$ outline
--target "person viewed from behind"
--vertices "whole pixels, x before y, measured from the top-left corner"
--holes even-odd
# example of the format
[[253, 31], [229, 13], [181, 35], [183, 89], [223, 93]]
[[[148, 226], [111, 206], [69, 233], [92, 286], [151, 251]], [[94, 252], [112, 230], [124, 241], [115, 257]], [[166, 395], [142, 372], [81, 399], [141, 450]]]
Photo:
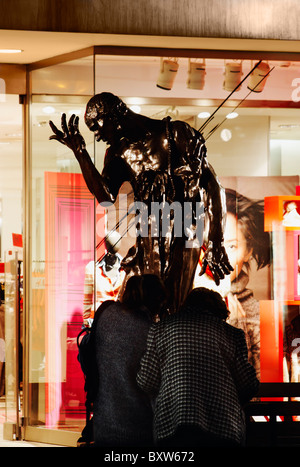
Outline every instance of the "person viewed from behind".
[[146, 353], [142, 359], [137, 378], [138, 385], [155, 400], [154, 423], [154, 431], [157, 445], [163, 447], [235, 446], [245, 445], [245, 418], [242, 406], [256, 394], [259, 384], [254, 368], [248, 361], [247, 347], [244, 332], [226, 323], [228, 312], [225, 303], [217, 292], [203, 288], [195, 288], [188, 296], [183, 306], [177, 314], [171, 315], [151, 326], [148, 337]]
[[143, 276], [133, 276], [129, 278], [121, 301], [105, 301], [98, 309], [96, 313], [100, 313], [96, 323], [95, 346], [98, 375], [98, 391], [93, 405], [94, 419], [94, 436], [95, 446], [111, 447], [144, 446], [153, 446], [153, 413], [150, 399], [137, 385], [136, 378], [141, 358], [145, 351], [148, 331], [155, 318], [161, 311], [166, 299], [165, 289], [161, 281], [157, 276], [151, 274]]

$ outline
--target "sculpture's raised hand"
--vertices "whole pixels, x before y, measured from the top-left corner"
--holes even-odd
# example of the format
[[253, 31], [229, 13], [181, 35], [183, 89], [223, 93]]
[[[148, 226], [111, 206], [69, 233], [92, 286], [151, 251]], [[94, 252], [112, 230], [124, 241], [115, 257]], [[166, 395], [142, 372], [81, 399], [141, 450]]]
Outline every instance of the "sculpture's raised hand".
[[225, 278], [225, 275], [230, 273], [233, 269], [229, 262], [227, 254], [224, 246], [216, 246], [213, 241], [209, 241], [202, 263], [200, 274], [201, 275], [205, 273], [207, 266], [212, 274], [214, 278], [216, 285], [219, 285], [221, 279]]
[[66, 115], [67, 114], [63, 113], [61, 119], [61, 127], [62, 131], [57, 128], [52, 121], [49, 121], [49, 124], [54, 134], [50, 136], [49, 140], [56, 140], [70, 148], [74, 153], [76, 157], [80, 155], [86, 148], [85, 141], [79, 130], [78, 123], [79, 125], [79, 117], [73, 114], [70, 118], [68, 124], [66, 120]]

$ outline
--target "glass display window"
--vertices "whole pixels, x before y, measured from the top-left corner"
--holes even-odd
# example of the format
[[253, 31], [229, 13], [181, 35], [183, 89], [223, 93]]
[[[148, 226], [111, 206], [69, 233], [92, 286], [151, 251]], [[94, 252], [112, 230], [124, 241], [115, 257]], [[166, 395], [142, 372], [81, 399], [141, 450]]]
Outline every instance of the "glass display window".
[[[232, 190], [251, 200], [261, 202], [264, 217], [264, 198], [275, 196], [295, 196], [300, 174], [299, 158], [293, 158], [300, 139], [298, 115], [300, 61], [262, 60], [263, 66], [258, 68], [259, 61], [248, 58], [233, 60], [222, 54], [218, 57], [160, 57], [157, 50], [138, 49], [122, 51], [95, 47], [93, 56], [84, 57], [33, 68], [30, 74], [31, 91], [29, 111], [30, 119], [30, 150], [28, 176], [29, 189], [27, 202], [30, 234], [26, 253], [29, 282], [27, 301], [28, 346], [27, 353], [29, 357], [27, 401], [28, 433], [33, 429], [58, 431], [66, 436], [64, 443], [74, 445], [85, 423], [84, 379], [77, 359], [76, 337], [82, 326], [85, 303], [85, 280], [86, 266], [92, 263], [89, 293], [97, 304], [96, 282], [97, 265], [105, 253], [104, 237], [116, 228], [122, 238], [120, 253], [123, 257], [135, 241], [134, 216], [128, 216], [128, 209], [133, 200], [132, 186], [127, 182], [122, 186], [116, 204], [104, 209], [96, 203], [86, 186], [78, 163], [69, 149], [55, 141], [49, 141], [51, 119], [59, 128], [62, 114], [79, 116], [79, 127], [86, 141], [87, 150], [97, 168], [101, 173], [107, 147], [104, 142], [96, 142], [84, 122], [86, 104], [92, 95], [105, 91], [115, 93], [135, 112], [156, 119], [171, 117], [202, 131], [206, 140], [208, 159], [226, 190]], [[245, 327], [249, 339], [258, 331], [252, 350], [260, 371], [262, 366], [264, 381], [283, 381], [284, 375], [285, 302], [281, 305], [274, 294], [274, 267], [268, 259], [258, 264], [252, 253], [243, 266], [243, 281], [247, 277], [245, 288], [234, 293], [235, 278], [227, 284], [231, 292], [231, 298], [239, 307], [247, 294], [249, 307], [259, 311], [248, 320], [238, 317], [236, 326]], [[256, 67], [266, 78], [262, 81], [250, 73]], [[176, 76], [162, 76], [166, 67], [174, 68]], [[235, 202], [235, 218], [241, 214], [244, 205]], [[272, 356], [265, 350], [272, 346]], [[272, 257], [271, 241], [267, 246]], [[264, 352], [261, 360], [261, 344]]]
[[[86, 265], [95, 259], [96, 226], [95, 201], [85, 184], [77, 161], [62, 147], [49, 140], [51, 132], [49, 120], [60, 121], [62, 113], [66, 113], [68, 120], [73, 112], [82, 117], [84, 115], [86, 102], [93, 92], [93, 57], [87, 57], [81, 61], [77, 60], [33, 71], [31, 75], [32, 92], [30, 110], [31, 143], [30, 190], [29, 204], [31, 240], [28, 251], [29, 255], [27, 269], [30, 279], [30, 297], [28, 323], [28, 338], [30, 342], [28, 370], [28, 402], [29, 426], [37, 426], [41, 428], [73, 430], [77, 432], [83, 428], [85, 419], [85, 404], [84, 381], [77, 358], [77, 336], [83, 325], [84, 278]], [[94, 145], [92, 134], [82, 126], [82, 131], [90, 153], [94, 159]], [[104, 219], [102, 215], [102, 227], [97, 226], [103, 238]]]

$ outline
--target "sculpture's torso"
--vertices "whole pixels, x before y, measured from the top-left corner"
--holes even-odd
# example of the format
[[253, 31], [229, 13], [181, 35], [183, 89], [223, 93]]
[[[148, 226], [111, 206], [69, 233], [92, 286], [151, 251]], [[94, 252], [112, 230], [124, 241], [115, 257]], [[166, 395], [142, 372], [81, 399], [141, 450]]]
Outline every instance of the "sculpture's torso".
[[147, 206], [148, 214], [146, 219], [148, 234], [137, 237], [136, 246], [129, 251], [122, 264], [128, 275], [145, 273], [149, 272], [159, 275], [172, 290], [172, 302], [181, 303], [181, 297], [185, 296], [191, 285], [198, 258], [199, 251], [185, 247], [186, 236], [183, 228], [181, 237], [174, 237], [174, 220], [171, 215], [169, 233], [163, 236], [160, 230], [157, 236], [153, 236], [152, 228], [154, 221], [150, 209], [153, 203], [171, 203], [178, 201], [182, 207], [185, 201], [200, 202], [200, 188], [201, 165], [203, 154], [199, 149], [203, 141], [200, 134], [182, 122], [175, 122], [174, 126], [168, 134], [165, 130], [158, 133], [148, 133], [142, 140], [131, 141], [123, 137], [117, 147], [111, 148], [114, 152], [114, 156], [123, 160], [127, 169], [127, 178], [133, 189], [135, 201], [143, 202]]

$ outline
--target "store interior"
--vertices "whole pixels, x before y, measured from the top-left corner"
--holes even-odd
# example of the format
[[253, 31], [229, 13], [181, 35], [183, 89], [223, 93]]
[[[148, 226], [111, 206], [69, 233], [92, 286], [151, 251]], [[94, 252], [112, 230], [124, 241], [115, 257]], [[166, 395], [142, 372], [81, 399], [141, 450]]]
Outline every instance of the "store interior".
[[[270, 190], [266, 196], [295, 196], [300, 172], [300, 123], [299, 119], [300, 85], [300, 61], [263, 60], [269, 71], [259, 90], [251, 90], [250, 73], [259, 60], [252, 58], [233, 59], [223, 54], [219, 57], [162, 57], [156, 54], [148, 55], [124, 55], [116, 50], [114, 54], [100, 53], [67, 60], [62, 58], [35, 65], [30, 72], [30, 103], [26, 111], [23, 100], [16, 94], [0, 93], [0, 249], [1, 263], [6, 263], [8, 252], [16, 251], [22, 260], [22, 248], [16, 244], [12, 233], [20, 235], [24, 234], [24, 184], [28, 185], [30, 193], [29, 207], [30, 217], [29, 222], [30, 240], [27, 269], [30, 273], [31, 302], [29, 307], [30, 313], [30, 360], [27, 375], [30, 387], [27, 394], [29, 420], [32, 425], [50, 429], [57, 428], [78, 433], [82, 427], [85, 408], [76, 411], [78, 401], [75, 394], [68, 407], [60, 408], [65, 402], [62, 395], [56, 396], [61, 387], [55, 387], [53, 393], [49, 388], [59, 373], [58, 385], [65, 382], [68, 374], [67, 361], [67, 349], [64, 345], [56, 361], [50, 361], [52, 339], [57, 343], [63, 336], [69, 339], [68, 330], [62, 320], [57, 322], [58, 309], [52, 315], [47, 308], [50, 303], [55, 306], [56, 297], [50, 297], [47, 305], [44, 322], [35, 322], [39, 302], [37, 278], [42, 277], [51, 257], [47, 249], [51, 230], [47, 216], [47, 195], [51, 187], [46, 174], [69, 175], [80, 174], [80, 168], [71, 151], [48, 138], [51, 134], [49, 119], [59, 126], [62, 113], [79, 115], [80, 130], [86, 140], [87, 148], [97, 167], [101, 171], [107, 146], [102, 141], [96, 144], [84, 121], [86, 103], [93, 94], [105, 91], [118, 95], [135, 112], [156, 119], [162, 119], [168, 116], [173, 120], [182, 120], [196, 129], [202, 128], [206, 142], [208, 159], [222, 183], [239, 186], [251, 198], [264, 197], [263, 185], [280, 179], [279, 192]], [[167, 90], [157, 86], [163, 60], [175, 63], [177, 69], [171, 89]], [[264, 283], [266, 271], [259, 271], [256, 280], [259, 300], [268, 300], [273, 293]], [[189, 87], [191, 64], [201, 68], [197, 89]], [[129, 236], [123, 243], [121, 252], [123, 256], [135, 239]], [[227, 66], [241, 71], [230, 75], [230, 80], [226, 81]], [[42, 325], [42, 343], [35, 333], [37, 323]], [[30, 151], [23, 157], [28, 138]], [[91, 252], [97, 243], [95, 239], [89, 247]], [[24, 130], [25, 118], [29, 120], [29, 127]], [[52, 401], [58, 404], [50, 414]], [[58, 327], [52, 332], [49, 327], [51, 323]], [[244, 79], [243, 84], [236, 90], [236, 86]]]

